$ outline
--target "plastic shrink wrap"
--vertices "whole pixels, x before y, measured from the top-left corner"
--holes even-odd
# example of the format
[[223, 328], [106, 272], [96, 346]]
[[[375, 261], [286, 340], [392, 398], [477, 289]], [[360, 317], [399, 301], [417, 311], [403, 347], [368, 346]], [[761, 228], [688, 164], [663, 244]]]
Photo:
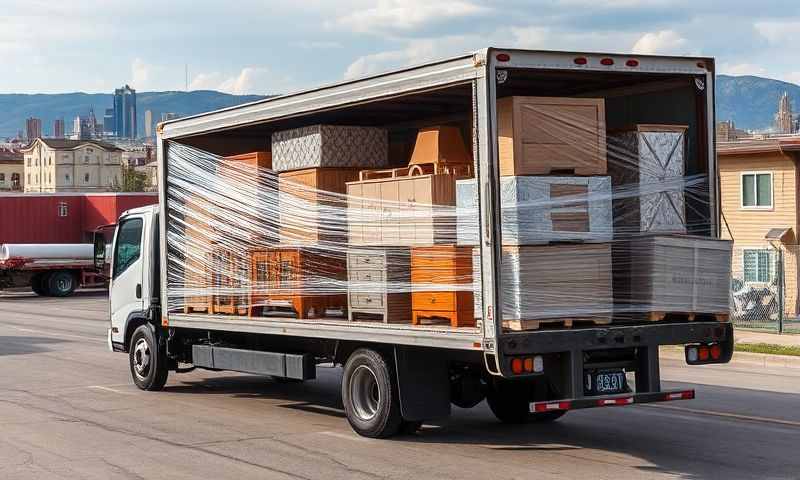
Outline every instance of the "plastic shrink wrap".
[[[224, 158], [171, 141], [166, 145], [168, 307], [171, 312], [234, 315], [257, 321], [296, 319], [301, 322], [348, 322], [394, 328], [476, 328], [482, 320], [479, 202], [474, 156], [468, 123], [420, 128], [412, 144], [399, 146], [404, 156], [389, 155], [391, 131], [372, 127], [318, 125], [272, 134], [270, 150]], [[707, 176], [687, 173], [686, 125], [635, 125], [620, 131], [606, 132], [604, 99], [508, 97], [498, 101], [499, 193], [501, 220], [500, 297], [505, 329], [518, 330], [693, 318], [727, 315], [731, 243], [697, 234], [707, 226], [708, 219], [687, 209], [708, 203]]]

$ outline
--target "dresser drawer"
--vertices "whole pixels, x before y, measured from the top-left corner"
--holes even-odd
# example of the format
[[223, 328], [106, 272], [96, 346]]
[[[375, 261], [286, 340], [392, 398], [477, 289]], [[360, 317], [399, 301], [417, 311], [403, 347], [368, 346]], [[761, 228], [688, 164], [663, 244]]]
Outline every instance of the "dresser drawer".
[[385, 256], [381, 254], [361, 254], [353, 253], [349, 255], [349, 268], [354, 269], [364, 269], [383, 268], [386, 264]]
[[[384, 284], [386, 280], [384, 271], [372, 269], [368, 270], [354, 270], [350, 269], [348, 273], [349, 280], [352, 282], [362, 283], [371, 282], [379, 282], [380, 284]], [[378, 287], [377, 285], [373, 285], [374, 289]]]
[[412, 308], [415, 310], [442, 311], [456, 311], [456, 292], [414, 292], [412, 295]]
[[350, 293], [350, 303], [353, 308], [382, 308], [384, 305], [384, 295], [372, 293], [368, 294], [356, 293]]

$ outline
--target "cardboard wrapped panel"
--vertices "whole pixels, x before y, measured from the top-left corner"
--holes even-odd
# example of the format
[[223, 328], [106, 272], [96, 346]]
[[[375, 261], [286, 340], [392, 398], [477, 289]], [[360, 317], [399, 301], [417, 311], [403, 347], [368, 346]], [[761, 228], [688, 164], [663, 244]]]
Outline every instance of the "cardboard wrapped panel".
[[643, 313], [714, 314], [725, 314], [729, 312], [732, 242], [700, 236], [666, 235], [645, 235], [613, 242], [615, 316], [624, 319], [641, 319]]
[[[569, 241], [602, 242], [613, 239], [611, 177], [509, 176], [501, 178], [500, 192], [502, 215], [502, 240], [504, 245], [530, 245]], [[457, 236], [459, 245], [477, 245], [479, 226], [477, 187], [476, 179], [457, 180], [456, 192], [457, 204]]]
[[634, 128], [614, 132], [609, 135], [611, 150], [609, 161], [609, 171], [616, 191], [614, 203], [614, 223], [618, 234], [622, 236], [644, 232], [655, 233], [686, 233], [686, 219], [684, 185], [686, 154], [686, 126], [670, 125], [638, 125]]
[[370, 127], [327, 125], [314, 125], [285, 131], [275, 132], [272, 136], [272, 164], [275, 171], [282, 172], [312, 168], [332, 167], [339, 168], [347, 167], [372, 168], [382, 168], [388, 166], [388, 134], [385, 129]]
[[500, 176], [562, 174], [589, 175], [606, 175], [605, 101], [599, 98], [578, 98], [514, 96], [498, 99], [497, 104], [499, 157]]

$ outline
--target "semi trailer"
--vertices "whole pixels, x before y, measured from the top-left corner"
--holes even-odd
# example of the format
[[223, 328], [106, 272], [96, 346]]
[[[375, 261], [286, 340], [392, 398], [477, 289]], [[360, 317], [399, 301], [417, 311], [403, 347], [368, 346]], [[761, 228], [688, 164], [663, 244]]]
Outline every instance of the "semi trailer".
[[93, 259], [93, 244], [0, 244], [0, 290], [30, 287], [37, 295], [44, 296], [67, 297], [80, 287], [106, 287], [107, 280], [102, 273], [102, 269], [98, 270]]
[[[486, 400], [493, 413], [503, 422], [553, 421], [572, 409], [619, 406], [694, 398], [694, 390], [662, 390], [659, 372], [659, 346], [684, 345], [687, 364], [726, 363], [733, 354], [733, 330], [728, 317], [730, 243], [720, 239], [718, 178], [714, 144], [714, 59], [487, 48], [475, 53], [161, 123], [158, 128], [159, 204], [127, 211], [118, 220], [111, 249], [109, 349], [128, 354], [132, 380], [141, 390], [162, 390], [169, 374], [191, 367], [235, 371], [304, 381], [315, 378], [317, 364], [332, 363], [343, 367], [342, 400], [349, 424], [361, 435], [380, 438], [415, 430], [423, 421], [449, 416], [452, 405], [467, 408]], [[106, 240], [97, 236], [95, 259], [105, 259]]]

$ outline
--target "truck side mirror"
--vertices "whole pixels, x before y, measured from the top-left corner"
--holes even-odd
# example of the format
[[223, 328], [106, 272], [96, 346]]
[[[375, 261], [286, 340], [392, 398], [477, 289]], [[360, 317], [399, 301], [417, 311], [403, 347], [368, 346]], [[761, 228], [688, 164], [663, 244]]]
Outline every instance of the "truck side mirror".
[[95, 231], [93, 236], [94, 250], [94, 265], [96, 269], [101, 270], [105, 267], [106, 257], [106, 245], [104, 232], [100, 231]]

